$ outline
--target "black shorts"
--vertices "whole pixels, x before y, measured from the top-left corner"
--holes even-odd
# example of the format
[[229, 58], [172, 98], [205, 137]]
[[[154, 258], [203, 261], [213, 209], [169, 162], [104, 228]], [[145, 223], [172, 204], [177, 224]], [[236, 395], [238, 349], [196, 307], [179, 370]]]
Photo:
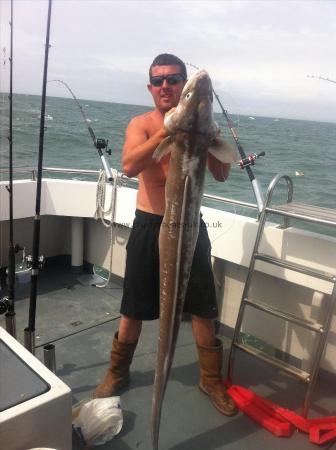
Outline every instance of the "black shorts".
[[[126, 248], [127, 252], [123, 294], [120, 313], [131, 318], [141, 320], [151, 320], [159, 318], [159, 257], [158, 240], [162, 216], [152, 214], [138, 210], [136, 210], [134, 222]], [[211, 246], [205, 224], [201, 218], [199, 234], [196, 246], [184, 308], [185, 312], [205, 318], [213, 319], [218, 316], [217, 302], [211, 263]]]

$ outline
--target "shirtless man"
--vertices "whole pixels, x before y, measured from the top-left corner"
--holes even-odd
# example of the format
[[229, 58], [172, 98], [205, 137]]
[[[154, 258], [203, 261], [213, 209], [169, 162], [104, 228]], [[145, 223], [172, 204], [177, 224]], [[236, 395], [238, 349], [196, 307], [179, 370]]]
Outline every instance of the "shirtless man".
[[[186, 68], [183, 62], [174, 55], [162, 54], [155, 58], [149, 70], [150, 82], [147, 87], [153, 98], [156, 109], [132, 119], [127, 128], [122, 158], [123, 172], [130, 177], [139, 176], [139, 186], [136, 207], [136, 216], [127, 246], [127, 254], [123, 296], [119, 329], [113, 340], [110, 366], [103, 381], [95, 390], [94, 397], [106, 397], [114, 395], [129, 382], [129, 369], [141, 331], [143, 320], [152, 320], [159, 317], [159, 267], [158, 238], [160, 226], [165, 209], [165, 185], [169, 163], [169, 154], [158, 163], [151, 157], [159, 144], [167, 135], [163, 122], [165, 114], [172, 108], [176, 107], [187, 78]], [[216, 408], [225, 415], [234, 415], [237, 411], [235, 404], [225, 391], [222, 382], [221, 371], [223, 352], [221, 343], [215, 336], [214, 320], [218, 313], [210, 257], [210, 243], [204, 221], [201, 225], [187, 292], [184, 310], [192, 315], [192, 328], [198, 352], [200, 367], [200, 389], [208, 395]], [[208, 159], [208, 167], [216, 180], [223, 181], [227, 178], [230, 166], [219, 162], [209, 154]]]

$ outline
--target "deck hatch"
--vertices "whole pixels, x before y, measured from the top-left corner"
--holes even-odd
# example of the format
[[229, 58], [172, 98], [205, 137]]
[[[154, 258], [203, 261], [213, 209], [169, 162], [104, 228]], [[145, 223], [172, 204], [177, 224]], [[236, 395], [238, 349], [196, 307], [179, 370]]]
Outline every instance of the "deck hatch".
[[0, 407], [0, 411], [4, 411], [38, 396], [50, 390], [50, 385], [46, 382], [34, 371], [12, 350], [6, 345], [4, 341], [0, 340], [0, 374], [1, 386]]

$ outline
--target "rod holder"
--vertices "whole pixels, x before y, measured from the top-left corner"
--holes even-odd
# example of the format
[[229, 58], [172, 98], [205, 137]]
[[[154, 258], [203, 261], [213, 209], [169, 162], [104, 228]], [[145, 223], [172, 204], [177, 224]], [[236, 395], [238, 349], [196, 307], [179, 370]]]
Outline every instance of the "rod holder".
[[35, 331], [30, 331], [27, 327], [24, 331], [24, 344], [25, 348], [29, 351], [34, 355], [35, 355]]
[[51, 344], [48, 344], [43, 347], [44, 355], [44, 363], [46, 367], [54, 373], [56, 373], [56, 366], [55, 349], [55, 345]]
[[6, 330], [9, 334], [15, 338], [16, 338], [16, 317], [15, 313], [7, 313], [5, 317], [6, 323]]

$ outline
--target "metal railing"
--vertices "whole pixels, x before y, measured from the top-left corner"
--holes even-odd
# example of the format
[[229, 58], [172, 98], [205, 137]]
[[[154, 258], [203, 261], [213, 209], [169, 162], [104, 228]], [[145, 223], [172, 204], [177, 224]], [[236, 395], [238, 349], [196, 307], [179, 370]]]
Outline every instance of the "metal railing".
[[[219, 196], [205, 193], [203, 196], [205, 200], [210, 200], [222, 203], [249, 208], [258, 211], [258, 206], [255, 204], [238, 200], [231, 199]], [[101, 172], [96, 169], [76, 169], [66, 168], [48, 167], [44, 167], [43, 172], [55, 173], [74, 174], [93, 175], [97, 175]], [[32, 181], [36, 181], [36, 168], [32, 167], [28, 167], [26, 168], [14, 168], [13, 171], [15, 173], [29, 173], [31, 174], [30, 178]], [[138, 185], [138, 179], [134, 177], [129, 179], [124, 173], [121, 177], [123, 182]], [[0, 174], [4, 173], [8, 173], [8, 169], [0, 168]]]

